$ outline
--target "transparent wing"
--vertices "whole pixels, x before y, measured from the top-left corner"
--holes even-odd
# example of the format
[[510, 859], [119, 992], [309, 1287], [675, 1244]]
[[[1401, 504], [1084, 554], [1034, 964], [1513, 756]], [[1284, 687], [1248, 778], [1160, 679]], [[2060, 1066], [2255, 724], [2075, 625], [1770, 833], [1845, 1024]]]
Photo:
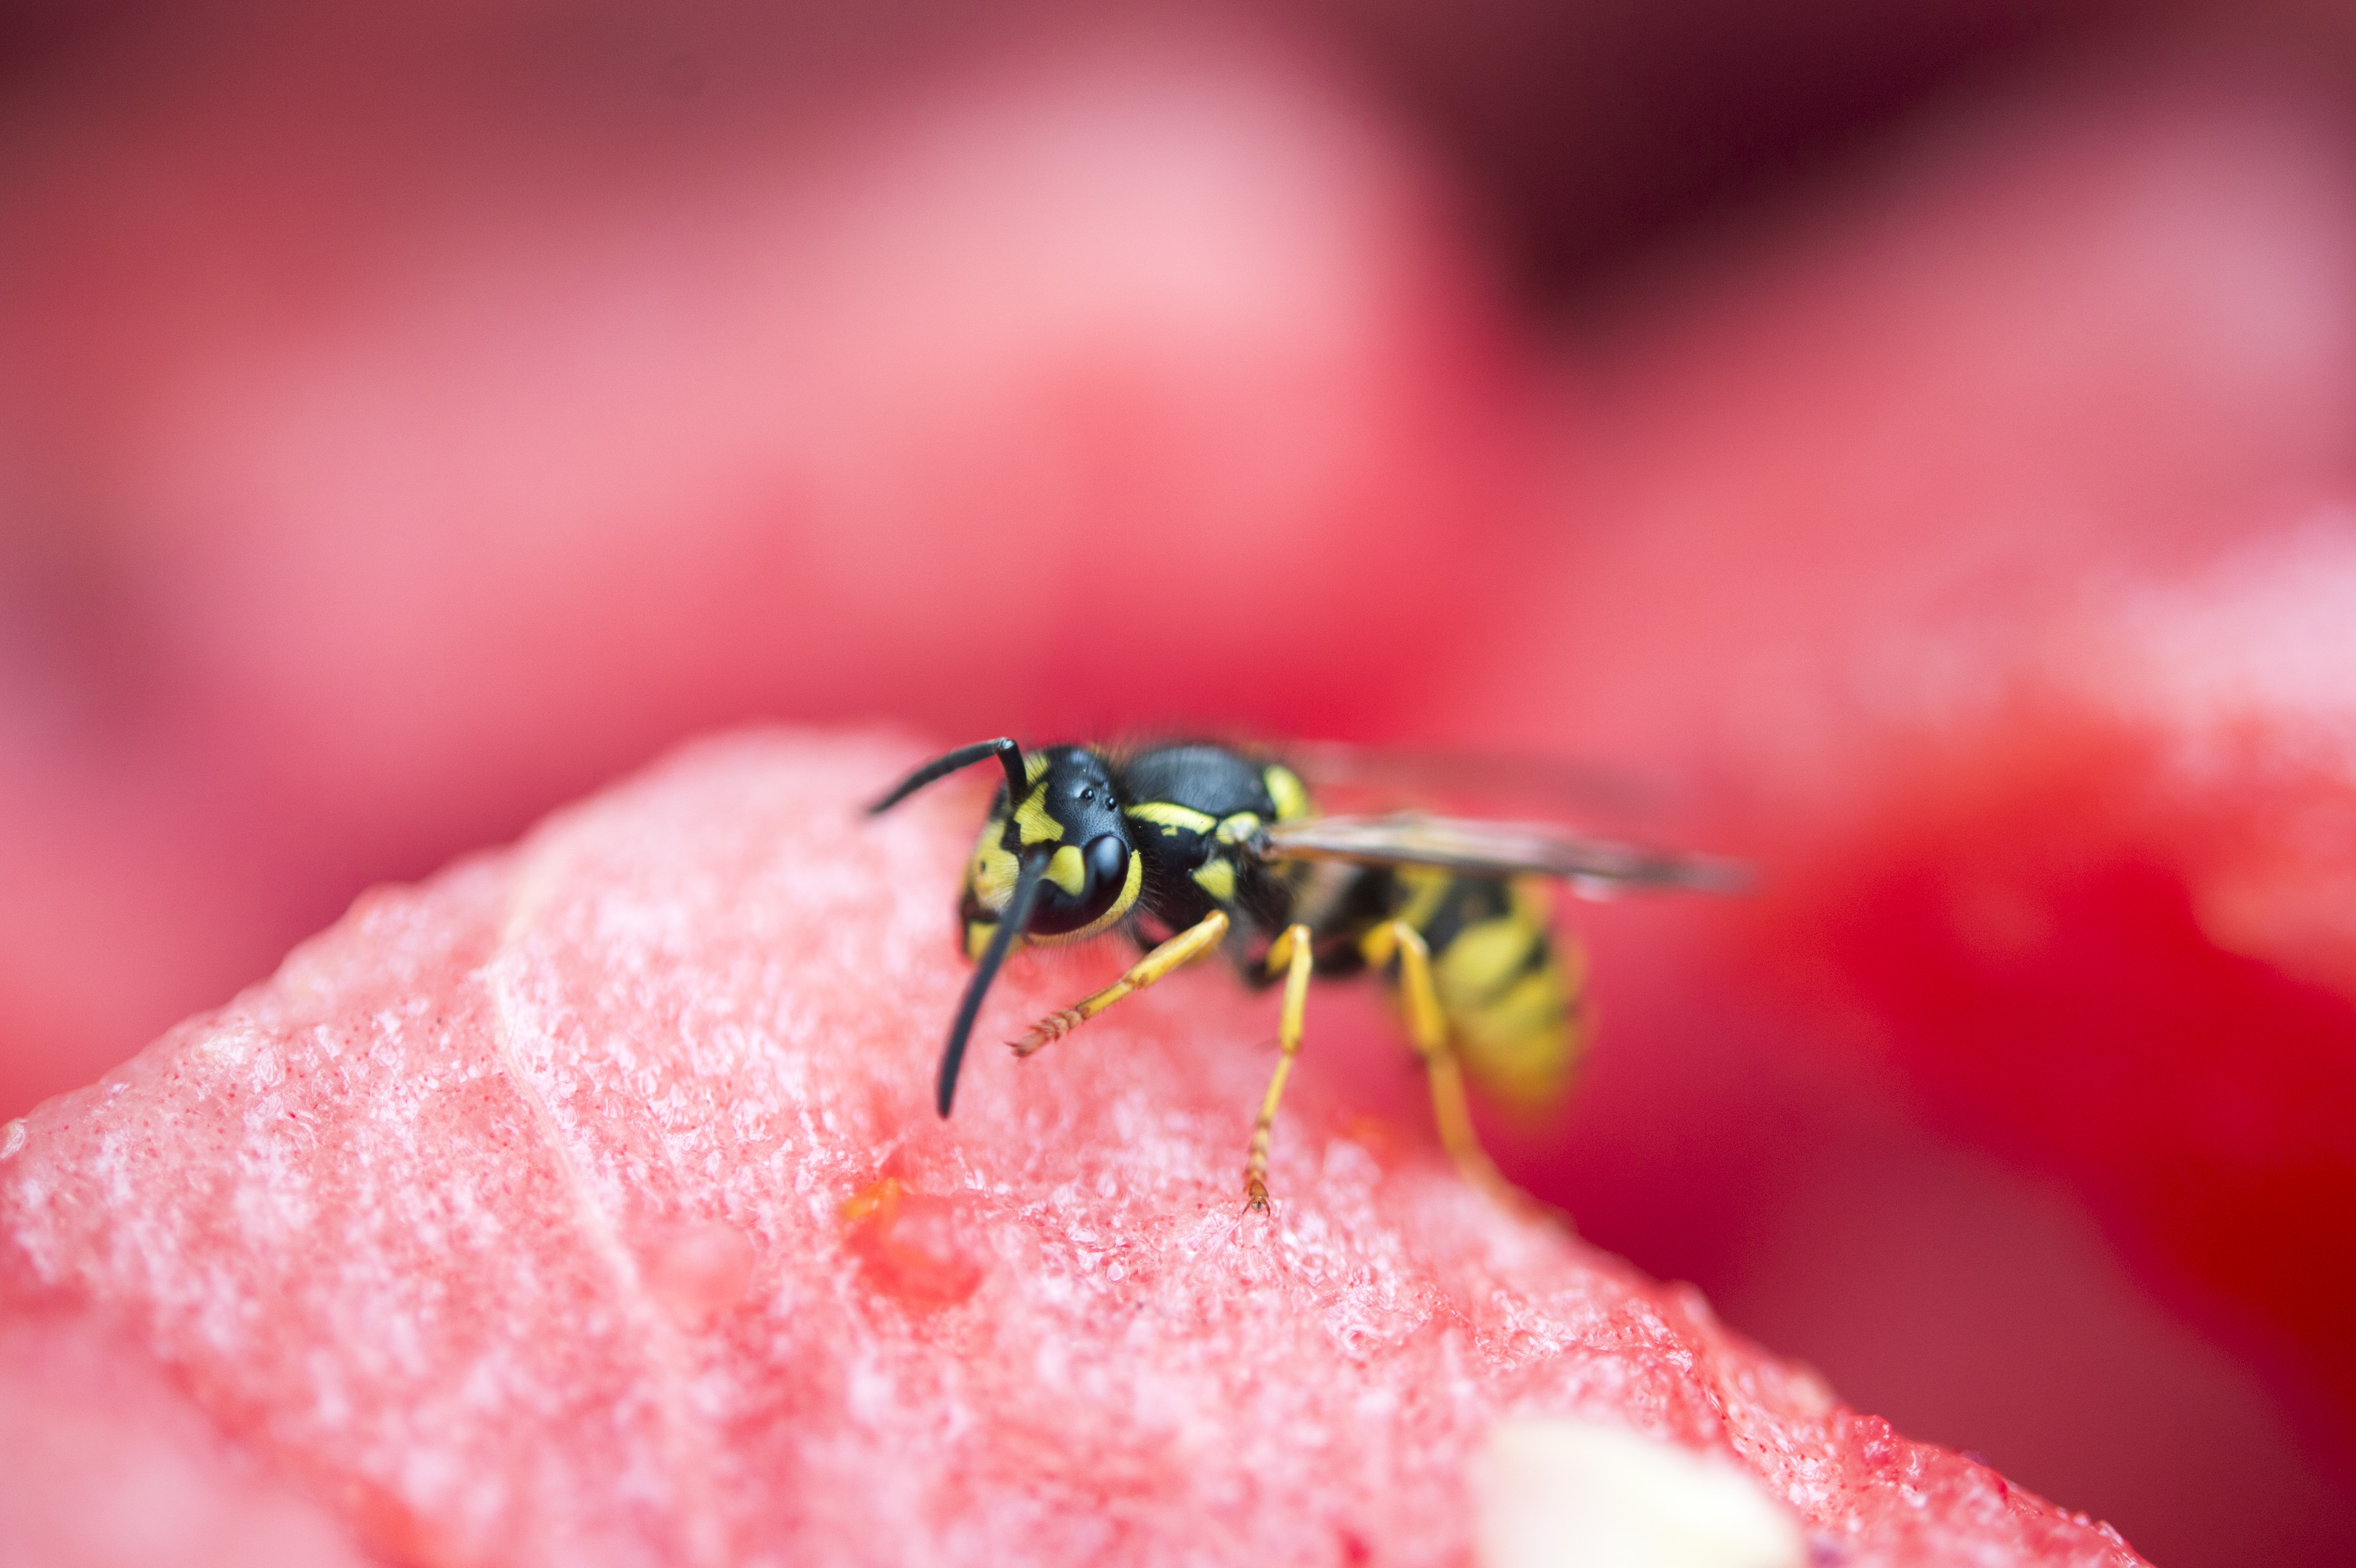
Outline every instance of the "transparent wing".
[[1374, 865], [1423, 865], [1475, 876], [1545, 875], [1563, 879], [1580, 896], [1605, 899], [1623, 891], [1647, 889], [1740, 892], [1750, 887], [1750, 870], [1739, 862], [1709, 857], [1667, 852], [1569, 834], [1551, 827], [1405, 814], [1373, 816], [1333, 816], [1269, 826], [1256, 842], [1262, 857], [1270, 859], [1328, 859]]
[[1629, 817], [1654, 814], [1667, 803], [1663, 789], [1638, 775], [1595, 763], [1533, 753], [1363, 745], [1330, 741], [1289, 741], [1270, 750], [1298, 773], [1314, 794], [1337, 798], [1346, 810], [1497, 810], [1542, 816]]

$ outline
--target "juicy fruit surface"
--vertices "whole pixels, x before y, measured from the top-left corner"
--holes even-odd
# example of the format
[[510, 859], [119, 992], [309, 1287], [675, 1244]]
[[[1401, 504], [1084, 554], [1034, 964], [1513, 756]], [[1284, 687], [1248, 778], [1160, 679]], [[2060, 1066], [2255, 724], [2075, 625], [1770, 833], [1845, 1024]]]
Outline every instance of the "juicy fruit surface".
[[[1612, 1014], [1620, 1038], [1710, 1040], [1706, 1075], [1748, 1122], [1759, 1082], [1798, 1055], [1889, 1063], [1929, 1122], [2072, 1187], [2154, 1293], [2265, 1371], [2284, 1404], [2307, 1410], [2340, 1494], [2302, 1531], [2316, 1563], [2346, 1561], [2356, 1547], [2311, 1543], [2348, 1517], [2348, 1424], [2356, 1408], [2356, 974], [2349, 966], [2356, 785], [2356, 559], [2348, 410], [2356, 383], [2356, 172], [2345, 136], [2298, 95], [2217, 76], [2166, 78], [1981, 107], [1967, 133], [1813, 230], [1770, 240], [1588, 363], [1590, 463], [1564, 483], [1596, 529], [1564, 536], [1551, 568], [1532, 567], [1504, 679], [1432, 710], [1467, 741], [1652, 760], [1655, 777], [1715, 783], [1691, 837], [1755, 860], [1762, 896], [1738, 910], [1665, 907], [1644, 941], [1747, 949], [1715, 987], [1666, 986]], [[1639, 1237], [1697, 1233], [1728, 1210], [1716, 1195], [1790, 1182], [1781, 1144], [1747, 1169], [1699, 1171], [1687, 1149], [1729, 1147], [1686, 1111], [1644, 1175], [1598, 1136], [1558, 1140], [1523, 1175], [1547, 1190], [1582, 1190], [1594, 1226], [1653, 1266], [1691, 1269], [1740, 1314], [1740, 1240], [1772, 1222], [1754, 1214], [1674, 1265]], [[2036, 1436], [2055, 1395], [2048, 1379], [2005, 1435], [1909, 1413], [2027, 1471], [2134, 1445]], [[2196, 1533], [2235, 1493], [2221, 1488], [2163, 1555], [2238, 1563], [2276, 1550]], [[2190, 1487], [2151, 1471], [2134, 1512], [2138, 1537]], [[1641, 1148], [1643, 1124], [1625, 1108], [1598, 1131]], [[1647, 1212], [1682, 1179], [1695, 1222]], [[1626, 976], [1632, 955], [1598, 947], [1599, 976]], [[1868, 1381], [1858, 1362], [1824, 1345], [1850, 1387]], [[1822, 1291], [1807, 1316], [1838, 1313], [1843, 1292]]]
[[[1249, 1118], [1271, 1063], [1272, 1004], [1208, 969], [1179, 976], [1026, 1064], [978, 1052], [952, 1123], [932, 1117], [927, 1090], [940, 1030], [962, 983], [947, 904], [971, 818], [953, 790], [870, 823], [857, 807], [916, 753], [888, 743], [759, 735], [710, 743], [420, 889], [378, 892], [227, 1010], [186, 1025], [108, 1079], [11, 1124], [0, 1147], [0, 1299], [11, 1322], [79, 1319], [165, 1371], [231, 1447], [325, 1503], [372, 1553], [413, 1563], [1465, 1562], [1472, 1536], [1465, 1467], [1501, 1415], [1576, 1412], [1734, 1459], [1801, 1515], [1819, 1562], [2134, 1563], [2118, 1536], [2016, 1490], [1977, 1462], [1905, 1440], [1717, 1324], [1696, 1292], [1655, 1284], [1552, 1226], [1500, 1213], [1455, 1179], [1419, 1124], [1367, 1118], [1344, 1074], [1303, 1066], [1280, 1125], [1271, 1216], [1243, 1213], [1238, 1174]], [[1096, 957], [1012, 965], [982, 1018], [984, 1040], [1065, 1001]]]
[[[0, 126], [1, 343], [0, 634], [0, 1119], [95, 1076], [186, 1013], [224, 999], [374, 880], [415, 878], [693, 731], [761, 714], [894, 720], [958, 739], [1187, 730], [1406, 741], [1596, 762], [1695, 797], [1707, 823], [1630, 822], [1629, 834], [1750, 856], [1762, 897], [1569, 912], [1594, 955], [1600, 1046], [1568, 1123], [1499, 1156], [1648, 1271], [1699, 1279], [1731, 1318], [1824, 1365], [1852, 1397], [2102, 1513], [2171, 1564], [2356, 1562], [2347, 1438], [2356, 1409], [2356, 1315], [2346, 1310], [2356, 1156], [2347, 766], [2308, 767], [2319, 714], [2266, 699], [2237, 738], [2179, 705], [2207, 657], [2132, 657], [2053, 688], [2047, 635], [2117, 644], [2113, 592], [2185, 574], [2179, 607], [2202, 613], [2248, 602], [2203, 562], [2295, 528], [2342, 531], [2356, 464], [2356, 169], [2331, 81], [2198, 53], [1971, 89], [1832, 184], [1666, 250], [1560, 320], [1517, 314], [1414, 126], [1315, 46], [1276, 49], [1209, 16], [1191, 40], [1069, 31], [803, 107], [734, 60], [692, 105], [577, 83], [516, 100], [498, 25], [468, 7], [390, 50], [367, 33], [174, 27], [167, 80], [134, 30]], [[2356, 662], [2308, 636], [2276, 638], [2277, 673], [2344, 693]], [[2023, 1183], [2069, 1183], [2066, 1257], [2030, 1241]], [[1319, 1003], [1311, 1072], [1331, 1064], [1347, 995]], [[2313, 610], [2356, 624], [2356, 597], [2314, 571]], [[1644, 33], [1717, 59], [1730, 34], [1701, 27]], [[2150, 763], [2182, 749], [2204, 763], [2197, 800]], [[1639, 186], [1647, 165], [1615, 135], [1583, 142]], [[1739, 75], [1813, 99], [1744, 48]], [[1640, 98], [1686, 69], [1608, 75]], [[687, 1276], [743, 1264], [723, 1238]]]

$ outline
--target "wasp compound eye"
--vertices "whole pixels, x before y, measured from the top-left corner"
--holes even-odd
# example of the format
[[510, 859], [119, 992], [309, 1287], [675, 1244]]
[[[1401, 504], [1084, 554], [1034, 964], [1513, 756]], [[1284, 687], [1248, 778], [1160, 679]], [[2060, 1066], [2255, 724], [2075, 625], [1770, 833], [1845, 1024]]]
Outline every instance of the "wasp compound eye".
[[1086, 929], [1101, 920], [1130, 893], [1131, 852], [1130, 845], [1118, 834], [1103, 834], [1090, 839], [1084, 848], [1059, 849], [1051, 862], [1029, 930], [1043, 936], [1063, 935]]

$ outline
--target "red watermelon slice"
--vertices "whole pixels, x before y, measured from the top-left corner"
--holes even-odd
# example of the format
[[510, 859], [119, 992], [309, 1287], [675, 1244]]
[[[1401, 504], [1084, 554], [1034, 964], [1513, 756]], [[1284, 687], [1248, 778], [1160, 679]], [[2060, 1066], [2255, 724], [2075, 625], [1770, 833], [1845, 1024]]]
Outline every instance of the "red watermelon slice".
[[[0, 1358], [39, 1372], [0, 1381], [1, 1502], [38, 1563], [132, 1561], [84, 1527], [181, 1499], [182, 1561], [294, 1559], [306, 1545], [404, 1563], [1468, 1563], [1661, 1561], [1679, 1531], [1709, 1563], [2133, 1564], [2117, 1534], [2015, 1489], [1980, 1463], [1905, 1439], [1719, 1324], [1692, 1288], [1657, 1284], [1550, 1224], [1501, 1213], [1459, 1182], [1415, 1118], [1370, 1118], [1361, 1086], [1392, 1051], [1363, 1003], [1329, 1005], [1280, 1127], [1270, 1215], [1245, 1212], [1238, 1168], [1271, 1053], [1272, 1004], [1208, 968], [1183, 975], [1032, 1061], [978, 1055], [951, 1122], [932, 1115], [928, 1085], [942, 1027], [964, 978], [948, 912], [972, 817], [951, 795], [871, 822], [857, 805], [917, 753], [914, 745], [762, 733], [709, 743], [418, 888], [380, 891], [224, 1010], [186, 1024], [112, 1076], [8, 1125], [0, 1140]], [[1015, 963], [984, 1016], [985, 1040], [1059, 1002], [1117, 959], [1102, 949]], [[62, 1411], [80, 1464], [51, 1451]]]

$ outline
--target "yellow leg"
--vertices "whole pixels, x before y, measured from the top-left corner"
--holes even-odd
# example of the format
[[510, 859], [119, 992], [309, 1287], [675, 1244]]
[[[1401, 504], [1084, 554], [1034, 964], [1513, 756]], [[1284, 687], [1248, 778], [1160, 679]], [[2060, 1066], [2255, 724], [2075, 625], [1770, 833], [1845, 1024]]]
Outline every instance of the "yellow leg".
[[1399, 960], [1399, 981], [1406, 1019], [1413, 1042], [1426, 1067], [1436, 1129], [1443, 1147], [1467, 1182], [1506, 1209], [1518, 1211], [1531, 1208], [1531, 1200], [1501, 1174], [1482, 1147], [1471, 1115], [1459, 1061], [1449, 1041], [1447, 1023], [1433, 982], [1429, 949], [1420, 933], [1403, 921], [1394, 920], [1374, 929], [1361, 941], [1361, 950], [1371, 965], [1384, 965], [1395, 953]]
[[1229, 929], [1228, 916], [1215, 909], [1199, 923], [1159, 944], [1110, 986], [1071, 1007], [1047, 1016], [1012, 1046], [1018, 1056], [1028, 1056], [1062, 1037], [1111, 1006], [1218, 946]]
[[1289, 1075], [1299, 1050], [1303, 1033], [1307, 988], [1312, 975], [1312, 956], [1309, 927], [1297, 923], [1288, 928], [1270, 947], [1268, 961], [1269, 970], [1283, 968], [1287, 973], [1280, 1040], [1280, 1058], [1263, 1100], [1254, 1129], [1246, 1172], [1246, 1189], [1250, 1209], [1264, 1210], [1269, 1202], [1265, 1180], [1270, 1155], [1273, 1125]]

